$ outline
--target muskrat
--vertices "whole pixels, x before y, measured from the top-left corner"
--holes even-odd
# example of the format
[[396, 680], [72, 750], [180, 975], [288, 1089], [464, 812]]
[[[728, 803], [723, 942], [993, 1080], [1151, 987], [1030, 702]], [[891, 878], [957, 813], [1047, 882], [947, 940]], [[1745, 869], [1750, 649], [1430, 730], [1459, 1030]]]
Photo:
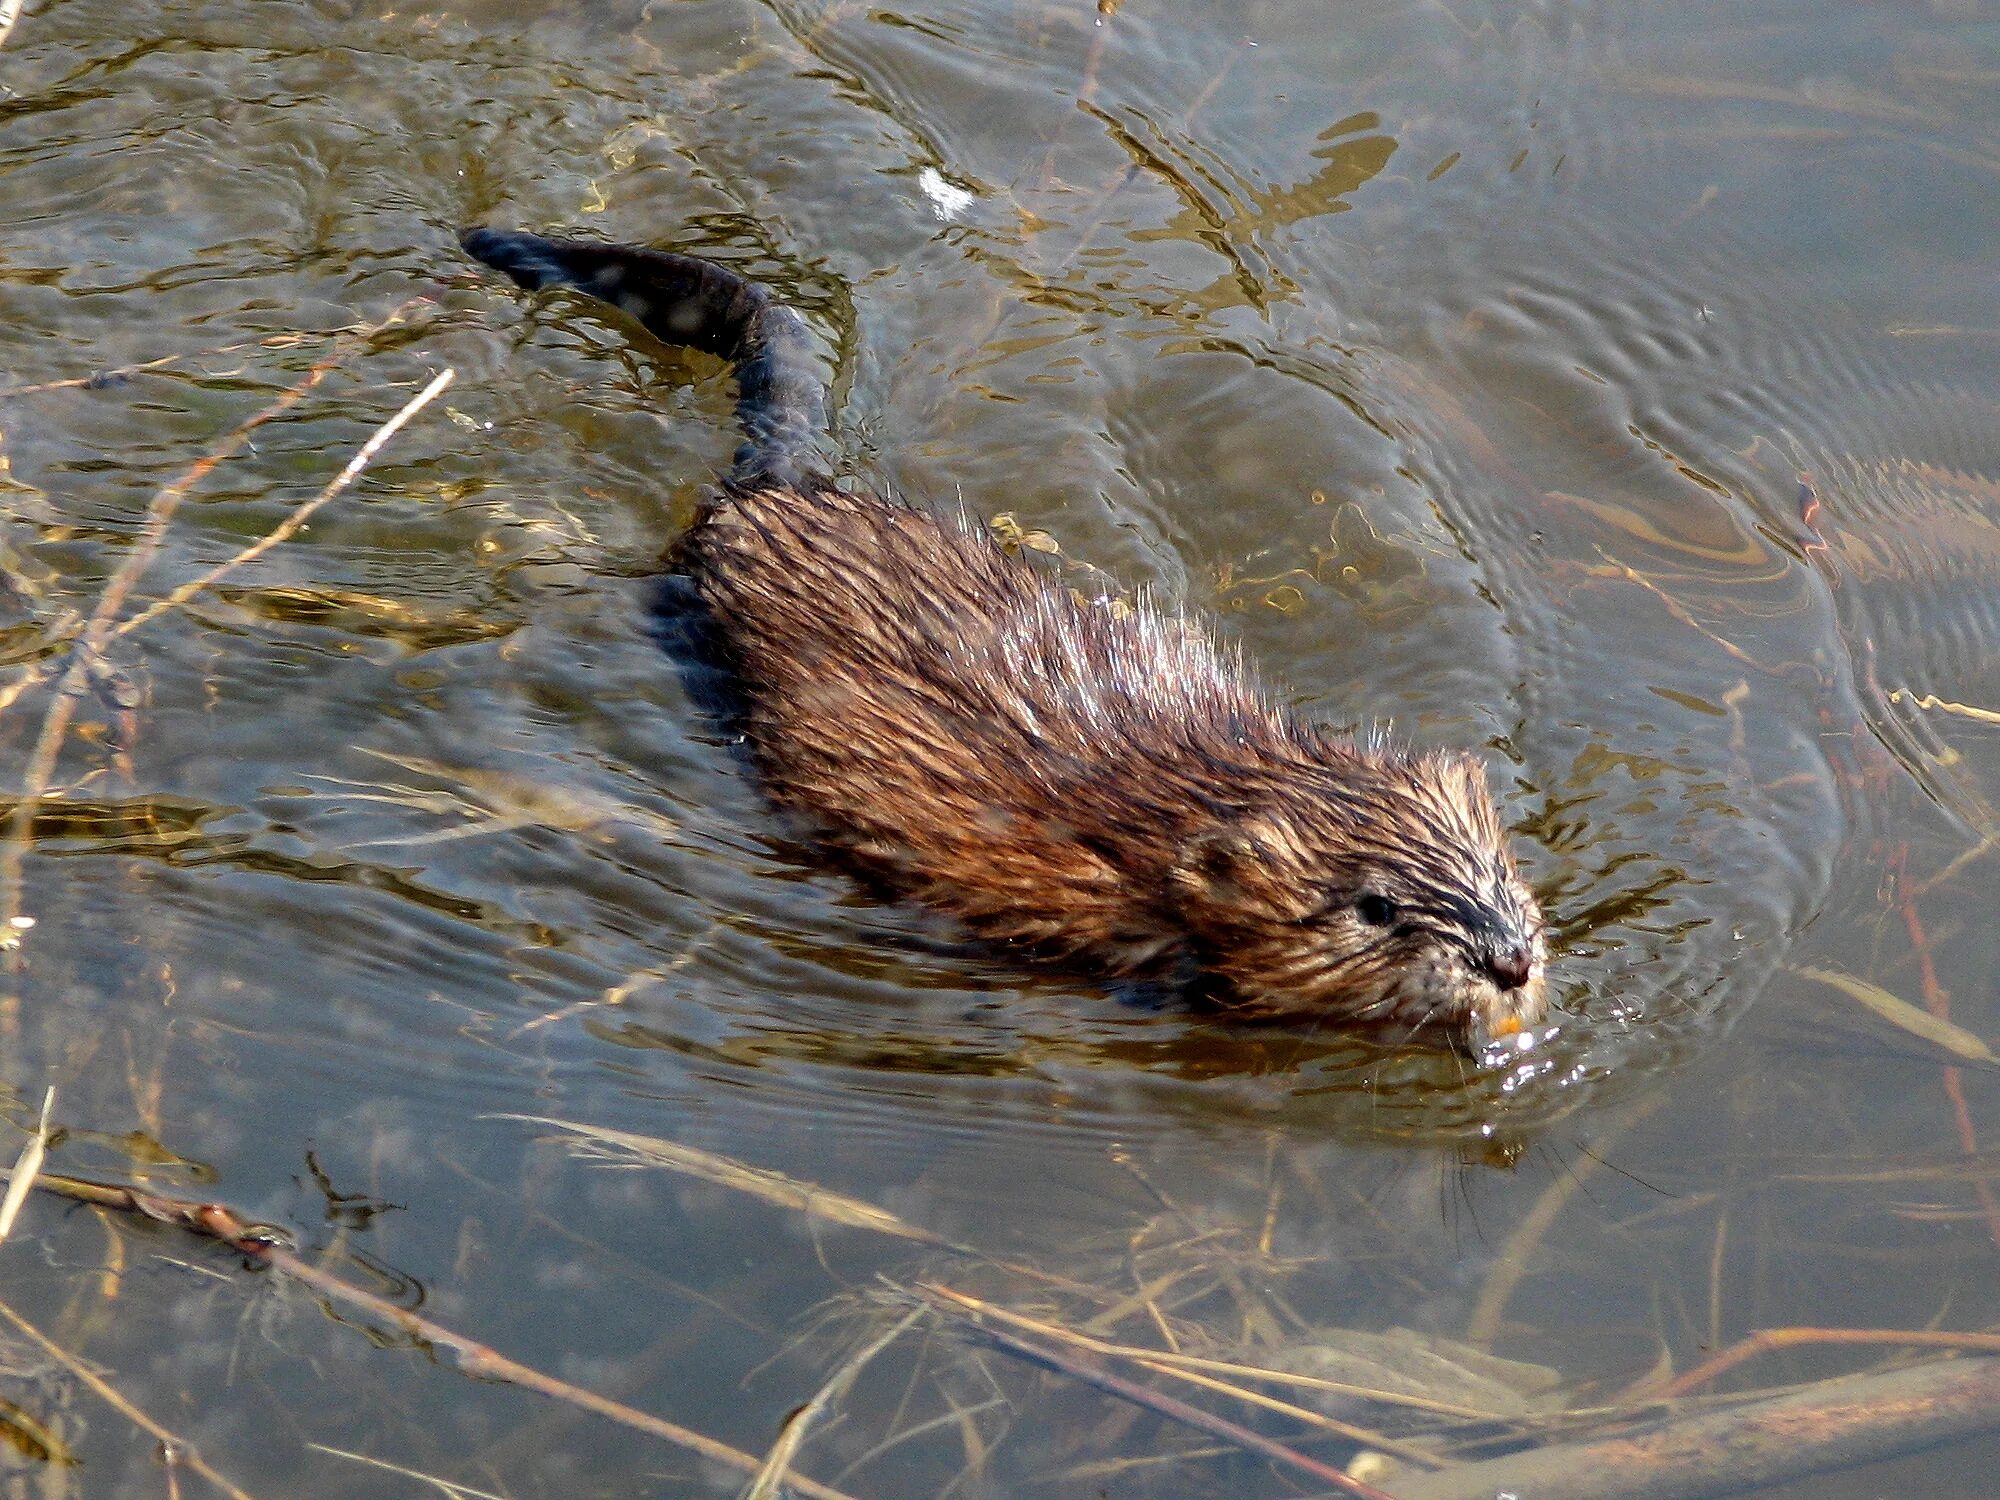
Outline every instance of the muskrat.
[[1539, 1022], [1546, 1006], [1544, 920], [1518, 872], [1479, 764], [1464, 754], [1362, 743], [1269, 702], [1236, 653], [1219, 649], [1198, 625], [1150, 606], [1083, 600], [969, 524], [860, 489], [838, 489], [810, 460], [826, 401], [802, 318], [763, 288], [712, 262], [677, 254], [478, 228], [462, 237], [467, 252], [528, 288], [572, 286], [624, 311], [660, 340], [704, 350], [733, 364], [744, 440], [731, 470], [669, 552], [669, 566], [691, 580], [740, 701], [740, 727], [772, 800], [807, 817], [825, 846], [866, 878], [955, 918], [977, 937], [1102, 976], [1188, 983], [1242, 1015], [1302, 1018], [1478, 1052]]

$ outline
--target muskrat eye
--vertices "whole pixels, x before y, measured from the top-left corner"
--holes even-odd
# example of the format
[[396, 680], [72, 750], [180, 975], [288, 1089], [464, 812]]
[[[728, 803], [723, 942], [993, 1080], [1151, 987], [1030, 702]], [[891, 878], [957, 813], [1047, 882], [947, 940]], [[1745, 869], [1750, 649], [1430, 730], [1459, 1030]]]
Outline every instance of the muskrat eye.
[[1373, 892], [1362, 895], [1355, 903], [1356, 913], [1363, 922], [1372, 926], [1388, 926], [1396, 920], [1398, 913], [1397, 903], [1386, 897]]

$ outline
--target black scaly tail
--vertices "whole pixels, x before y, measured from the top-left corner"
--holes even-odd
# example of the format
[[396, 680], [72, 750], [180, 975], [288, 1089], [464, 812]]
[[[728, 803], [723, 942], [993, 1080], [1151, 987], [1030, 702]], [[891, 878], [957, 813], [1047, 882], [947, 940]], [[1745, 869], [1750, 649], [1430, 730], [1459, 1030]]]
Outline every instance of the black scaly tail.
[[464, 233], [460, 243], [469, 254], [531, 290], [561, 285], [583, 291], [627, 313], [660, 341], [695, 348], [731, 362], [738, 385], [737, 415], [747, 439], [737, 451], [730, 481], [741, 486], [800, 483], [811, 466], [814, 439], [825, 427], [825, 388], [814, 368], [807, 329], [802, 318], [763, 287], [711, 262], [670, 252], [542, 237], [481, 227]]

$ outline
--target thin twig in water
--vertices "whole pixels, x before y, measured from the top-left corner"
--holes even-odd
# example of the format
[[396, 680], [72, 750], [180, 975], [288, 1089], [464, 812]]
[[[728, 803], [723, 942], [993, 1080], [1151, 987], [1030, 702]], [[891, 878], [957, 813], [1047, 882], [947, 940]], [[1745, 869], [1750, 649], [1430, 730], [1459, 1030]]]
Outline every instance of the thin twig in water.
[[[0, 401], [65, 389], [97, 389], [129, 377], [163, 369], [192, 360], [256, 349], [280, 350], [323, 340], [327, 335], [292, 332], [204, 350], [163, 356], [150, 360], [98, 371], [86, 375], [0, 388]], [[223, 372], [207, 371], [207, 375], [214, 376]]]
[[1405, 1406], [1475, 1422], [1502, 1421], [1502, 1414], [1273, 1369], [1111, 1343], [1052, 1324], [1027, 1317], [935, 1283], [918, 1283], [918, 1291], [941, 1297], [967, 1310], [1097, 1355], [1128, 1360], [1154, 1372], [1182, 1379], [1269, 1409], [1427, 1467], [1437, 1467], [1437, 1456], [1362, 1428], [1269, 1397], [1240, 1385], [1215, 1378], [1218, 1374], [1230, 1374], [1391, 1405]]
[[[134, 1405], [86, 1364], [55, 1343], [4, 1301], [0, 1301], [0, 1316], [64, 1367], [127, 1420], [152, 1436], [183, 1463], [233, 1500], [253, 1500], [250, 1496], [209, 1466], [191, 1447]], [[38, 1186], [47, 1187], [50, 1180], [45, 1178]]]
[[434, 1487], [453, 1500], [505, 1500], [505, 1498], [427, 1473], [391, 1463], [363, 1454], [316, 1443], [307, 1443], [306, 1448], [409, 1478]]
[[1114, 1396], [1308, 1474], [1362, 1500], [1395, 1500], [1381, 1491], [1328, 1464], [1234, 1422], [1050, 1348], [984, 1323], [952, 1302], [920, 1290], [910, 1293], [950, 1317], [956, 1328], [1009, 1354], [1081, 1381]]
[[1966, 867], [1993, 852], [2000, 842], [1990, 834], [1981, 837], [1978, 843], [1963, 851], [1942, 868], [1912, 887], [1909, 894], [1912, 900], [1920, 899], [1939, 887], [1950, 882]]
[[853, 1460], [835, 1476], [834, 1482], [843, 1483], [852, 1475], [878, 1458], [898, 1447], [941, 1428], [955, 1425], [990, 1411], [1007, 1408], [1010, 1404], [1005, 1397], [997, 1396], [968, 1407], [952, 1409], [912, 1426], [896, 1430]]
[[761, 1470], [745, 1493], [744, 1500], [776, 1500], [789, 1478], [790, 1466], [810, 1427], [833, 1402], [841, 1398], [864, 1366], [924, 1315], [921, 1308], [913, 1308], [896, 1324], [853, 1355], [836, 1370], [815, 1395], [787, 1419]]
[[[764, 1466], [760, 1458], [684, 1427], [535, 1370], [445, 1326], [347, 1282], [283, 1247], [270, 1232], [255, 1226], [224, 1205], [162, 1196], [133, 1188], [46, 1174], [35, 1184], [41, 1191], [154, 1220], [221, 1243], [248, 1259], [299, 1282], [329, 1300], [357, 1310], [384, 1328], [392, 1329], [427, 1349], [448, 1351], [460, 1371], [474, 1378], [513, 1385], [562, 1401], [689, 1450], [751, 1476]], [[787, 1482], [797, 1494], [816, 1500], [853, 1500], [844, 1492], [795, 1474]], [[0, 1313], [14, 1316], [0, 1303]]]
[[241, 424], [154, 496], [138, 540], [104, 587], [74, 646], [23, 772], [21, 793], [0, 848], [0, 923], [0, 948], [18, 948], [18, 918], [22, 916], [22, 875], [27, 845], [43, 798], [52, 782], [60, 750], [75, 710], [87, 690], [89, 676], [113, 633], [113, 624], [135, 585], [156, 557], [173, 516], [189, 492], [227, 458], [243, 448], [253, 432], [297, 405], [356, 349], [401, 320], [409, 309], [426, 298], [409, 298], [385, 318], [343, 337], [309, 369], [303, 378]]
[[455, 380], [456, 370], [448, 367], [436, 376], [365, 442], [344, 468], [316, 496], [301, 505], [269, 533], [193, 581], [178, 586], [169, 594], [118, 625], [112, 632], [113, 638], [127, 635], [205, 591], [229, 573], [259, 557], [297, 533], [318, 510], [345, 491], [395, 434]]
[[[1907, 862], [1908, 846], [1903, 844], [1894, 860], [1897, 887], [1907, 893], [1899, 900], [1907, 931], [1919, 962], [1919, 972], [1926, 1011], [1941, 1023], [1951, 1023], [1951, 1002], [1936, 973], [1932, 949], [1914, 897], [1908, 894]], [[1940, 1070], [1941, 1083], [1952, 1110], [1962, 1152], [1968, 1157], [1978, 1157], [1979, 1146], [1973, 1117], [1963, 1089], [1962, 1070], [1954, 1064]], [[1990, 1240], [2000, 1248], [2000, 1197], [1988, 1181], [1976, 1177], [1972, 1184], [1984, 1215]]]
[[1964, 1352], [2000, 1354], [2000, 1333], [1959, 1333], [1936, 1330], [1887, 1330], [1794, 1327], [1759, 1330], [1658, 1388], [1629, 1391], [1626, 1399], [1673, 1400], [1694, 1391], [1731, 1368], [1763, 1353], [1784, 1349], [1820, 1345], [1843, 1345], [1946, 1348]]
[[578, 1155], [595, 1154], [604, 1159], [634, 1159], [754, 1196], [762, 1201], [850, 1227], [864, 1229], [935, 1247], [971, 1252], [867, 1202], [813, 1183], [660, 1138], [548, 1117], [520, 1114], [498, 1114], [482, 1117], [549, 1126], [571, 1133], [571, 1150]]
[[1468, 1323], [1465, 1341], [1477, 1348], [1489, 1349], [1499, 1333], [1501, 1320], [1516, 1288], [1535, 1264], [1535, 1255], [1560, 1214], [1586, 1178], [1602, 1164], [1601, 1154], [1657, 1108], [1663, 1096], [1655, 1094], [1613, 1126], [1581, 1163], [1557, 1176], [1503, 1243]]
[[51, 1086], [46, 1092], [37, 1128], [24, 1148], [10, 1175], [4, 1197], [0, 1197], [0, 1242], [4, 1242], [11, 1230], [21, 1208], [39, 1175], [45, 1156], [55, 1089]]

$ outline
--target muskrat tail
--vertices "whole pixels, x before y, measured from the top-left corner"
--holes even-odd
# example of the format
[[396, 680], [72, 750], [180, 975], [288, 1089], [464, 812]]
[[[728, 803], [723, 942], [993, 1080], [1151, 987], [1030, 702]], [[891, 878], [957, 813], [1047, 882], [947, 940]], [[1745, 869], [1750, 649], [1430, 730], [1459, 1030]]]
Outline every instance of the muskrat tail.
[[711, 262], [690, 256], [641, 248], [545, 238], [528, 233], [479, 228], [464, 232], [460, 243], [469, 254], [531, 290], [563, 285], [585, 292], [625, 312], [662, 342], [696, 348], [731, 362], [738, 385], [737, 416], [747, 440], [737, 450], [730, 483], [747, 487], [799, 483], [811, 461], [814, 439], [825, 426], [825, 388], [814, 367], [806, 325], [797, 312], [777, 301], [769, 290]]

